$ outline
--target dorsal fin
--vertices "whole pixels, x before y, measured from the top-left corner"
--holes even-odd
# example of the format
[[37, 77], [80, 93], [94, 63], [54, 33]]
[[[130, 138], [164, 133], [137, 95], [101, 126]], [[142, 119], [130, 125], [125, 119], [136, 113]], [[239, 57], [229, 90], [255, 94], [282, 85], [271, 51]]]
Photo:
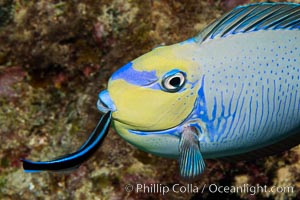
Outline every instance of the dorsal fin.
[[201, 43], [208, 39], [213, 39], [217, 37], [225, 37], [230, 34], [245, 33], [253, 31], [267, 30], [290, 29], [300, 29], [300, 4], [290, 3], [259, 3], [257, 4], [252, 4], [244, 6], [240, 6], [235, 8], [231, 11], [215, 21], [197, 35], [194, 39], [199, 43]]

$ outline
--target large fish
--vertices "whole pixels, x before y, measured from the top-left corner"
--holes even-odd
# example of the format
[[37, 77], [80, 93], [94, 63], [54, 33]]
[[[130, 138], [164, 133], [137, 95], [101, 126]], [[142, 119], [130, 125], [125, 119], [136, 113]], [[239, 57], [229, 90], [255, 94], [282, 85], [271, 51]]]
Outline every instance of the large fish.
[[[205, 167], [204, 158], [215, 158], [249, 154], [254, 151], [260, 150], [273, 144], [273, 148], [266, 149], [272, 152], [282, 148], [274, 145], [283, 142], [289, 146], [295, 145], [299, 143], [296, 136], [300, 129], [300, 5], [291, 3], [261, 3], [237, 7], [214, 22], [196, 36], [183, 42], [168, 46], [159, 47], [127, 64], [114, 73], [109, 81], [107, 90], [100, 92], [97, 107], [101, 112], [112, 112], [112, 122], [113, 126], [120, 136], [133, 145], [142, 150], [156, 155], [175, 158], [179, 160], [180, 173], [183, 178], [194, 179], [202, 173]], [[287, 139], [293, 137], [292, 143]]]

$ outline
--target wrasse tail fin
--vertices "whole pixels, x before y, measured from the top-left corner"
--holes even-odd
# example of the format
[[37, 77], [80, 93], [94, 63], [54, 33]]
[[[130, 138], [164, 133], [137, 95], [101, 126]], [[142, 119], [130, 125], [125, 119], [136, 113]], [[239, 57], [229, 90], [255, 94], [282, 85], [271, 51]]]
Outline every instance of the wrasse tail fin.
[[29, 172], [31, 173], [35, 172], [48, 171], [54, 171], [58, 172], [63, 171], [69, 171], [77, 168], [85, 161], [99, 148], [108, 132], [111, 119], [111, 111], [102, 116], [93, 132], [91, 134], [87, 141], [75, 152], [70, 154], [65, 155], [50, 161], [43, 161], [37, 162], [24, 159], [20, 159], [23, 163], [23, 168], [25, 172]]
[[187, 180], [194, 180], [198, 178], [201, 175], [205, 168], [205, 163], [201, 154], [197, 131], [195, 128], [191, 127], [185, 127], [183, 133], [182, 133], [179, 145], [179, 165], [180, 173], [181, 177]]

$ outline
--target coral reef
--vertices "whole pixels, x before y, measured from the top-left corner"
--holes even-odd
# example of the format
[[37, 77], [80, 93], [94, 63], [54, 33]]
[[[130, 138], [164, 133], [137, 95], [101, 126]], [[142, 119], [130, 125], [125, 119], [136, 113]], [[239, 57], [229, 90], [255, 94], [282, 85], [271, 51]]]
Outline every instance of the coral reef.
[[[28, 174], [23, 172], [19, 159], [25, 157], [34, 160], [45, 160], [74, 151], [84, 142], [96, 124], [100, 115], [96, 108], [97, 93], [106, 87], [109, 76], [120, 66], [159, 45], [179, 42], [195, 35], [208, 24], [235, 6], [246, 3], [263, 2], [250, 0], [190, 0], [186, 1], [174, 0], [153, 0], [149, 1], [135, 0], [68, 1], [44, 0], [39, 1], [9, 0], [0, 0], [0, 136], [1, 140], [0, 153], [0, 199], [183, 199], [299, 199], [300, 177], [300, 150], [299, 146], [275, 156], [258, 159], [254, 161], [235, 161], [212, 160], [207, 161], [207, 168], [200, 181], [192, 184], [205, 190], [197, 192], [178, 192], [170, 191], [165, 194], [157, 192], [127, 192], [126, 187], [130, 184], [134, 185], [138, 184], [166, 186], [170, 188], [175, 184], [187, 186], [186, 182], [180, 180], [176, 160], [161, 158], [139, 151], [124, 141], [111, 129], [102, 146], [92, 158], [73, 173], [59, 174], [52, 173]], [[209, 183], [223, 186], [264, 185], [269, 189], [275, 186], [294, 186], [294, 192], [267, 193], [261, 192], [254, 195], [247, 193], [211, 193], [207, 187]], [[289, 1], [299, 3], [299, 0]]]

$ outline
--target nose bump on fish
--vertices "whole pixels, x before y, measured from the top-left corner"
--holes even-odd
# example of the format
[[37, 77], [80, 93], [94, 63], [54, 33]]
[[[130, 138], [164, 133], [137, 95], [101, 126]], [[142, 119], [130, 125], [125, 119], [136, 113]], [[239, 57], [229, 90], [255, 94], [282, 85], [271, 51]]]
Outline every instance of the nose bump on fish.
[[116, 111], [116, 108], [107, 90], [104, 90], [100, 92], [98, 96], [99, 98], [97, 103], [97, 107], [101, 112], [105, 112], [112, 111], [112, 112]]

